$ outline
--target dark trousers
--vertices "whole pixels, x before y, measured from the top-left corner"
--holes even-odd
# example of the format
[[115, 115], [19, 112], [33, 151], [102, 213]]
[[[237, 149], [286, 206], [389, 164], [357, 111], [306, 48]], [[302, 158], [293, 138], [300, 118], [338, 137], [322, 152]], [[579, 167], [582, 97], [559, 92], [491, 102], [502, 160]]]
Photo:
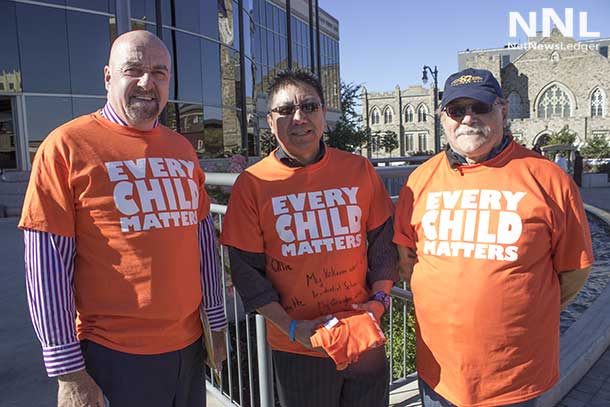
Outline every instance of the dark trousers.
[[273, 351], [273, 358], [276, 382], [280, 403], [284, 407], [387, 407], [389, 403], [389, 371], [388, 364], [383, 347], [366, 352], [360, 357], [359, 361], [349, 366], [346, 370], [337, 371], [334, 362], [329, 358], [320, 358], [284, 352]]
[[[447, 400], [434, 391], [424, 380], [418, 379], [418, 383], [420, 395], [421, 402], [423, 407], [457, 407], [451, 403]], [[526, 401], [497, 407], [534, 407], [536, 404], [537, 397]]]
[[109, 401], [111, 407], [205, 407], [204, 359], [205, 353], [201, 338], [182, 350], [154, 355], [135, 355], [112, 350], [91, 341], [85, 340], [81, 342], [81, 347], [85, 360], [86, 370], [98, 384]]

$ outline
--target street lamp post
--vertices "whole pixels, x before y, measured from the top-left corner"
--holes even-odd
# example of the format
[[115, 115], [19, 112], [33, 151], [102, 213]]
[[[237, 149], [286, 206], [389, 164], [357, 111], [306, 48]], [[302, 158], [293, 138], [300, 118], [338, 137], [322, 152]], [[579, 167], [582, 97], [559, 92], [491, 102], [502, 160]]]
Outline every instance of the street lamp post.
[[430, 66], [425, 65], [423, 68], [422, 77], [422, 81], [425, 85], [428, 80], [428, 71], [432, 75], [434, 91], [434, 135], [435, 151], [436, 153], [440, 152], [440, 133], [439, 128], [438, 105], [438, 70], [436, 65], [433, 70]]

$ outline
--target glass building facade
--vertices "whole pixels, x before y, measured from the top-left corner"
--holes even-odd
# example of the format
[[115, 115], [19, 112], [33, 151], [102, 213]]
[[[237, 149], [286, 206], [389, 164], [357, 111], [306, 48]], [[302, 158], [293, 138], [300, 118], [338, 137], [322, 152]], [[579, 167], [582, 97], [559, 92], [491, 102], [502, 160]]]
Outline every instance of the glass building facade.
[[143, 29], [155, 33], [164, 41], [172, 57], [172, 73], [169, 102], [161, 118], [163, 123], [181, 133], [190, 140], [200, 157], [220, 157], [232, 152], [247, 150], [249, 154], [258, 154], [260, 134], [266, 131], [266, 89], [274, 74], [283, 69], [300, 67], [318, 73], [323, 83], [331, 122], [339, 116], [339, 53], [338, 21], [320, 9], [316, 14], [316, 0], [234, 0], [0, 0], [0, 168], [29, 170], [32, 158], [41, 142], [53, 128], [73, 118], [100, 108], [106, 101], [102, 70], [107, 61], [111, 44], [118, 34], [131, 29]]

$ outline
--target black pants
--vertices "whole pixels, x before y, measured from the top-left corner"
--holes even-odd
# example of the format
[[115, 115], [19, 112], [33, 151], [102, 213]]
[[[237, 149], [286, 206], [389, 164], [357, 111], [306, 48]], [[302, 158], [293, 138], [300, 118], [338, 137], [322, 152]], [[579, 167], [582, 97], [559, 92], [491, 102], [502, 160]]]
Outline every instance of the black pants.
[[387, 407], [389, 403], [389, 371], [388, 364], [383, 347], [368, 351], [360, 357], [358, 362], [350, 365], [346, 370], [337, 371], [334, 362], [329, 358], [319, 358], [277, 351], [273, 351], [273, 360], [278, 393], [281, 405], [285, 407]]
[[201, 338], [182, 350], [155, 355], [135, 355], [112, 350], [91, 341], [85, 340], [81, 342], [87, 372], [92, 376], [110, 402], [110, 407], [205, 407], [204, 359], [205, 353]]

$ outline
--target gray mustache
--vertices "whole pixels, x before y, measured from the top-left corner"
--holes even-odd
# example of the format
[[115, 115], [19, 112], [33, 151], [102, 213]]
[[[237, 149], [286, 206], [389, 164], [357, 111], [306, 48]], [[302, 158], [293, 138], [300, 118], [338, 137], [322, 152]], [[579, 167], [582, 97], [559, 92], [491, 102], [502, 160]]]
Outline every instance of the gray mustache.
[[466, 134], [487, 135], [488, 132], [486, 127], [466, 127], [462, 126], [457, 129], [456, 133], [456, 136], [460, 136]]

